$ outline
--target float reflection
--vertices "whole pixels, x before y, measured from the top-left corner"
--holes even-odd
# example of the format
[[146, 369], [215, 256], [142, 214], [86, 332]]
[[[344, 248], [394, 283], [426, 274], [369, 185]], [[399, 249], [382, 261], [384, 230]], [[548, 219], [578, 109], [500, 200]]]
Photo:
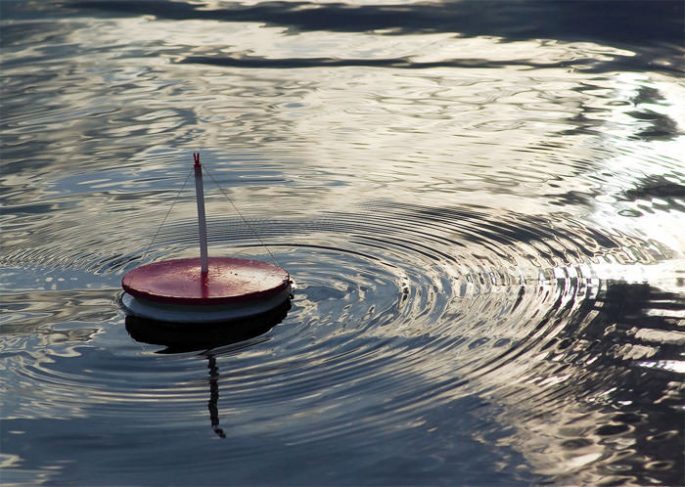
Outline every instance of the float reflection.
[[219, 421], [218, 403], [219, 395], [219, 384], [218, 380], [220, 375], [214, 354], [208, 352], [206, 355], [208, 359], [208, 366], [210, 373], [209, 379], [210, 391], [210, 398], [208, 402], [208, 410], [209, 410], [211, 426], [216, 435], [223, 439], [226, 438], [226, 434], [220, 426]]
[[204, 323], [175, 323], [152, 320], [129, 315], [125, 322], [127, 331], [134, 340], [149, 344], [162, 345], [166, 348], [156, 352], [166, 354], [205, 350], [201, 355], [207, 358], [209, 373], [209, 398], [208, 405], [211, 427], [214, 433], [223, 440], [227, 436], [220, 424], [218, 401], [220, 396], [219, 385], [219, 372], [214, 349], [256, 337], [269, 331], [284, 319], [291, 307], [290, 298], [285, 303], [266, 313], [245, 319], [226, 322], [208, 324]]
[[130, 315], [126, 317], [125, 325], [128, 333], [134, 340], [148, 344], [161, 345], [167, 347], [156, 353], [178, 353], [212, 349], [253, 338], [267, 332], [283, 320], [290, 309], [291, 303], [289, 299], [281, 305], [265, 313], [243, 319], [217, 323], [176, 323], [153, 320]]

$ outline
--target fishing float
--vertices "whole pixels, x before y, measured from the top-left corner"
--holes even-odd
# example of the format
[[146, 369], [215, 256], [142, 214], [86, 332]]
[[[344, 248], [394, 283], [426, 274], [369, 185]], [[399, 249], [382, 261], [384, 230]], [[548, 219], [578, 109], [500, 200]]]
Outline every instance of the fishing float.
[[243, 320], [267, 314], [284, 305], [290, 299], [291, 281], [288, 272], [277, 265], [257, 260], [209, 256], [208, 251], [202, 166], [199, 153], [193, 153], [200, 257], [164, 260], [140, 266], [126, 273], [122, 280], [123, 293], [121, 303], [126, 313], [135, 317], [162, 322], [185, 324], [208, 324]]

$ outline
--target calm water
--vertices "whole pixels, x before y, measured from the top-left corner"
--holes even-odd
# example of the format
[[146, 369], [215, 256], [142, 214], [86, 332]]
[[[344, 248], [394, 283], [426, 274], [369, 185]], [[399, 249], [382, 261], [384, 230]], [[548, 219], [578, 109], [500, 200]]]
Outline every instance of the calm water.
[[[683, 82], [683, 3], [618, 1], [391, 3], [222, 2], [206, 1], [1, 2], [2, 44], [2, 221], [0, 347], [1, 481], [6, 484], [87, 485], [320, 485], [679, 484], [684, 483], [685, 315], [685, 86]], [[211, 182], [207, 183], [211, 254], [268, 258], [260, 238], [296, 281], [292, 306], [284, 320], [264, 334], [239, 343], [170, 348], [136, 332], [117, 305], [122, 274], [143, 262], [197, 254], [193, 190], [181, 190], [195, 151], [243, 213], [248, 227]]]

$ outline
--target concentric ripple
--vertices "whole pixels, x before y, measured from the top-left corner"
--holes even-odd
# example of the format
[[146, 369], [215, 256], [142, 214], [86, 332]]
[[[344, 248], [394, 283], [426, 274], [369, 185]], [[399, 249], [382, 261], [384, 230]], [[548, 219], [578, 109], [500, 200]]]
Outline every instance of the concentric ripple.
[[[601, 272], [627, 277], [670, 258], [669, 250], [645, 238], [608, 229], [592, 228], [566, 216], [538, 217], [493, 213], [481, 208], [452, 209], [375, 204], [357, 212], [330, 212], [313, 219], [256, 220], [245, 226], [237, 219], [211, 218], [210, 251], [254, 257], [265, 254], [253, 235], [255, 231], [295, 280], [293, 306], [285, 320], [264, 336], [201, 354], [155, 355], [156, 347], [137, 345], [124, 333], [112, 285], [125, 270], [140, 263], [140, 252], [87, 263], [87, 255], [67, 266], [75, 276], [72, 290], [68, 279], [48, 295], [39, 292], [11, 293], [5, 329], [22, 330], [3, 342], [5, 387], [13, 389], [3, 408], [6, 418], [82, 417], [124, 417], [133, 424], [149, 422], [149, 407], [179, 430], [193, 429], [209, 420], [214, 429], [241, 439], [267, 434], [293, 445], [316, 445], [320, 455], [335, 454], [335, 443], [364, 444], [371, 428], [376, 438], [402, 438], [441, 408], [476, 395], [535, 405], [521, 413], [521, 419], [551, 412], [577, 393], [577, 381], [583, 383], [583, 397], [603, 393], [603, 381], [595, 379], [598, 368], [582, 364], [627, 358], [656, 359], [660, 351], [651, 353], [627, 334], [621, 349], [593, 344], [584, 336], [589, 329], [611, 324], [611, 313], [601, 309], [611, 288]], [[155, 247], [183, 255], [192, 251], [196, 237], [196, 222], [184, 220], [165, 225]], [[220, 467], [223, 457], [211, 455], [196, 460], [193, 472]], [[682, 299], [671, 296], [665, 314], [672, 320], [683, 319]], [[263, 444], [241, 448], [234, 461], [260, 454]], [[673, 328], [654, 338], [664, 345], [682, 340]], [[119, 470], [120, 479], [141, 474], [136, 465]], [[5, 257], [5, 265], [20, 265], [26, 253]], [[538, 384], [533, 391], [513, 385]], [[168, 444], [168, 455], [181, 454], [173, 446]], [[103, 289], [82, 292], [83, 286]]]
[[[210, 414], [218, 432], [218, 420], [237, 437], [271, 433], [292, 444], [368, 441], [369, 428], [381, 436], [406, 435], [409, 427], [445, 405], [473, 396], [519, 397], [510, 384], [547, 379], [525, 397], [540, 415], [576, 389], [568, 380], [592, 377], [593, 371], [579, 366], [584, 360], [597, 357], [598, 351], [588, 346], [566, 355], [558, 345], [583, 339], [581, 330], [598, 321], [598, 304], [609, 289], [600, 272], [609, 265], [617, 276], [668, 258], [668, 250], [654, 242], [607, 229], [591, 228], [563, 215], [546, 218], [490, 213], [483, 209], [449, 209], [376, 204], [354, 213], [330, 212], [317, 219], [252, 221], [248, 228], [237, 220], [211, 219], [210, 251], [253, 256], [263, 253], [252, 232], [265, 241], [280, 264], [289, 270], [295, 281], [293, 306], [285, 320], [265, 336], [206, 352], [169, 356], [150, 354], [160, 347], [137, 346], [123, 333], [113, 291], [58, 290], [47, 299], [38, 294], [12, 294], [13, 311], [6, 325], [33, 333], [4, 342], [6, 384], [28, 384], [33, 389], [16, 391], [24, 398], [21, 403], [4, 405], [7, 418], [73, 417], [88, 414], [122, 416], [135, 423], [150, 417], [146, 405], [182, 430], [207, 420], [203, 402], [214, 396], [216, 412]], [[157, 239], [159, 248], [192, 248], [197, 235], [194, 221], [180, 221], [167, 225]], [[133, 252], [125, 262], [120, 255], [108, 261], [85, 264], [82, 274], [108, 282], [141, 260]], [[209, 456], [193, 468], [218, 468], [220, 457]], [[603, 383], [590, 380], [582, 394], [600, 393]], [[675, 300], [674, 318], [682, 317], [682, 301]], [[45, 349], [26, 344], [37, 339], [51, 345]], [[242, 448], [241, 457], [260, 454], [256, 449]], [[136, 381], [132, 381], [123, 365], [128, 363]], [[100, 322], [88, 332], [82, 323]], [[110, 310], [103, 324], [103, 307]], [[556, 355], [563, 365], [548, 360]], [[29, 301], [25, 314], [19, 309]]]

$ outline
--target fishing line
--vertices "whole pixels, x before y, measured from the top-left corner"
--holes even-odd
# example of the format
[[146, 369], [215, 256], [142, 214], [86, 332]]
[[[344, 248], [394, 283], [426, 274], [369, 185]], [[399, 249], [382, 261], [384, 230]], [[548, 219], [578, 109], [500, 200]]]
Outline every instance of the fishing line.
[[264, 242], [261, 238], [258, 233], [254, 228], [247, 220], [240, 211], [237, 206], [224, 190], [222, 186], [218, 182], [211, 172], [204, 165], [203, 168], [220, 191], [228, 201], [240, 218], [247, 228], [252, 232], [253, 236], [257, 239], [261, 246], [265, 248], [273, 262], [278, 266], [281, 267], [279, 263], [270, 249]]
[[141, 256], [141, 261], [145, 257], [156, 240], [161, 230], [169, 216], [174, 206], [178, 200], [181, 194], [184, 190], [191, 175], [193, 171], [191, 169], [187, 175], [181, 188], [177, 193], [170, 207], [161, 223], [158, 227], [151, 241], [147, 246]]

